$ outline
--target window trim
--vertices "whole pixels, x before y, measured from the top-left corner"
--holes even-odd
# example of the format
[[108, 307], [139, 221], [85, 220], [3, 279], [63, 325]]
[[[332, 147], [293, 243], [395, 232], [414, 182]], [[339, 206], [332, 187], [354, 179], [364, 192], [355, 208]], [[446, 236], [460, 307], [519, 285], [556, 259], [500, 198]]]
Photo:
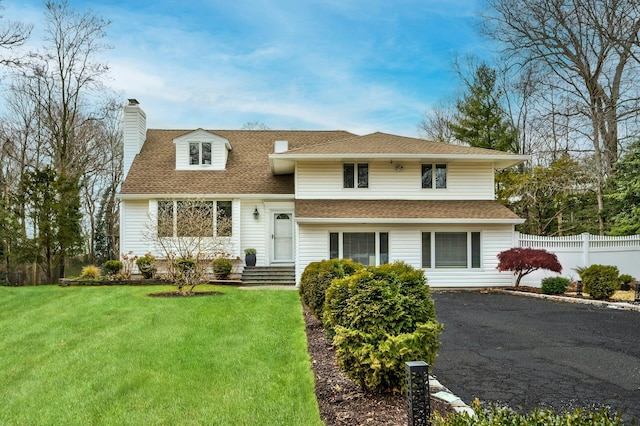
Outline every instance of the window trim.
[[[483, 270], [483, 245], [482, 247], [483, 233], [480, 231], [467, 231], [445, 230], [431, 230], [429, 231], [421, 231], [420, 238], [421, 246], [420, 251], [421, 267], [424, 269], [435, 270], [448, 270], [452, 269], [461, 270]], [[436, 266], [436, 260], [437, 256], [436, 243], [437, 234], [466, 234], [466, 266], [457, 266], [441, 267]], [[425, 239], [424, 234], [429, 234], [429, 265], [425, 265], [425, 251], [424, 247]]]
[[[343, 189], [369, 189], [369, 178], [370, 174], [369, 171], [370, 167], [369, 163], [361, 163], [352, 162], [348, 163], [343, 163]], [[352, 176], [347, 179], [347, 169], [349, 169]], [[361, 181], [361, 177], [364, 177], [363, 181]]]
[[[196, 166], [211, 166], [213, 158], [213, 146], [212, 142], [206, 141], [189, 141], [188, 144], [188, 155], [189, 159], [188, 161], [188, 165], [193, 167]], [[198, 154], [198, 163], [192, 163], [194, 153], [191, 152], [192, 145], [197, 146]], [[208, 163], [204, 158], [204, 145], [208, 145], [208, 155], [209, 153]]]
[[[155, 219], [156, 234], [158, 238], [230, 238], [233, 236], [233, 200], [187, 200], [183, 199], [175, 200], [158, 199], [156, 202], [156, 221]], [[183, 202], [191, 202], [213, 203], [212, 211], [215, 215], [212, 219], [212, 226], [213, 234], [205, 236], [178, 236], [178, 220], [179, 216], [178, 211], [178, 203]], [[172, 224], [172, 235], [159, 235], [160, 229], [160, 209], [159, 207], [161, 203], [171, 203], [171, 208], [170, 212]], [[218, 235], [218, 224], [220, 219], [218, 215], [219, 209], [219, 202], [228, 203], [229, 211], [228, 217], [231, 219], [231, 225], [228, 235]]]
[[[420, 168], [421, 172], [420, 181], [421, 179], [421, 189], [438, 190], [447, 189], [448, 167], [448, 163], [422, 163]], [[431, 178], [429, 186], [425, 186], [424, 176], [426, 167], [429, 167], [430, 169]], [[444, 185], [442, 186], [439, 185], [438, 174], [438, 170], [444, 170]]]
[[[386, 230], [377, 231], [365, 230], [357, 232], [349, 231], [330, 231], [327, 234], [327, 251], [329, 258], [336, 258], [336, 256], [331, 255], [335, 253], [333, 245], [334, 241], [337, 245], [337, 258], [342, 260], [344, 257], [344, 234], [360, 234], [358, 233], [374, 234], [375, 258], [375, 264], [369, 266], [378, 266], [384, 264], [389, 263], [391, 258], [390, 241], [390, 232]], [[381, 234], [386, 234], [386, 253], [382, 251], [382, 245]], [[381, 261], [386, 258], [386, 263]]]

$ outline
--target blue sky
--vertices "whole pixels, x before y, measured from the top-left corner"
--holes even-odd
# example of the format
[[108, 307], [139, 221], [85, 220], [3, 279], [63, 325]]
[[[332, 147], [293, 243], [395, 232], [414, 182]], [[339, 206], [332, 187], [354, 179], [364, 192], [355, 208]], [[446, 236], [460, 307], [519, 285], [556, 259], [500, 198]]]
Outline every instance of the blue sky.
[[[225, 0], [87, 1], [69, 0], [69, 4], [78, 11], [92, 10], [112, 22], [107, 28], [107, 40], [114, 48], [102, 55], [111, 68], [108, 84], [125, 98], [137, 98], [147, 114], [148, 126], [152, 128], [239, 128], [247, 122], [259, 121], [274, 129], [342, 129], [361, 134], [380, 131], [415, 137], [421, 116], [440, 100], [454, 95], [459, 88], [450, 68], [453, 56], [473, 53], [481, 57], [487, 55], [490, 47], [476, 33], [477, 14], [482, 6], [482, 0], [361, 0]], [[4, 18], [36, 24], [32, 44], [39, 45], [43, 3], [35, 0], [2, 0]]]

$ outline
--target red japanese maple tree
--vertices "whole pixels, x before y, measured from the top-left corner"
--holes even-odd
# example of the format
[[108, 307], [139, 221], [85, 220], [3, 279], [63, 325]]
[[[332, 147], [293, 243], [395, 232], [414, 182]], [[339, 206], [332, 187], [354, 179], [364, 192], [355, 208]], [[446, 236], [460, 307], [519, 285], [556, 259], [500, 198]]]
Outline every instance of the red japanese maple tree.
[[499, 262], [497, 269], [500, 271], [512, 271], [517, 277], [515, 287], [519, 286], [522, 277], [532, 272], [540, 269], [544, 269], [559, 273], [561, 273], [562, 267], [558, 260], [556, 255], [543, 249], [539, 249], [515, 247], [505, 251], [501, 252], [497, 255]]

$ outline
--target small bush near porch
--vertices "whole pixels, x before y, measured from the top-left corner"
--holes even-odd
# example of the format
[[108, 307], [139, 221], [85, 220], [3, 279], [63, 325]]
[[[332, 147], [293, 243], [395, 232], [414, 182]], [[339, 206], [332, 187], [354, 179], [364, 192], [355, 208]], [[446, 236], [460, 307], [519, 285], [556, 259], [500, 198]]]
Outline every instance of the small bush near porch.
[[320, 425], [306, 345], [304, 324], [297, 292], [268, 290], [245, 291], [234, 288], [202, 285], [201, 291], [219, 291], [225, 293], [218, 296], [179, 298], [150, 298], [147, 293], [171, 290], [171, 286], [143, 287], [0, 287], [0, 419], [6, 424], [203, 424]]

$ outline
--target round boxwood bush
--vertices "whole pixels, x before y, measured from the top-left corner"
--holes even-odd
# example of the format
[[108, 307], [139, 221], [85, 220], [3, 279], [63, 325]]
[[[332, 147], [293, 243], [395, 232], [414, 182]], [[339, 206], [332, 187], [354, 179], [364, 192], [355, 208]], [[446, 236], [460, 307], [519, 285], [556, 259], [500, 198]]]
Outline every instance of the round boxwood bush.
[[619, 271], [616, 266], [604, 265], [595, 264], [580, 270], [580, 276], [583, 282], [585, 292], [589, 294], [594, 299], [599, 300], [609, 298], [620, 288]]
[[232, 261], [226, 258], [215, 258], [212, 263], [212, 267], [214, 274], [217, 279], [226, 279], [230, 275], [233, 266]]
[[299, 288], [300, 295], [302, 300], [319, 320], [322, 320], [323, 312], [325, 301], [325, 292], [335, 278], [342, 278], [351, 275], [362, 268], [362, 264], [356, 263], [349, 259], [333, 259], [310, 263], [305, 269], [301, 277]]
[[543, 294], [561, 294], [565, 293], [567, 289], [570, 284], [570, 280], [568, 278], [560, 277], [547, 277], [542, 280], [541, 290]]
[[338, 364], [354, 382], [367, 391], [401, 391], [404, 387], [404, 362], [412, 360], [423, 360], [431, 364], [435, 359], [439, 345], [438, 337], [444, 328], [436, 321], [434, 305], [423, 272], [401, 262], [363, 269], [348, 277], [334, 280], [326, 292], [324, 324], [328, 334], [333, 340]]
[[119, 260], [107, 260], [102, 266], [102, 267], [106, 274], [110, 276], [114, 276], [121, 272], [123, 265], [121, 261]]

